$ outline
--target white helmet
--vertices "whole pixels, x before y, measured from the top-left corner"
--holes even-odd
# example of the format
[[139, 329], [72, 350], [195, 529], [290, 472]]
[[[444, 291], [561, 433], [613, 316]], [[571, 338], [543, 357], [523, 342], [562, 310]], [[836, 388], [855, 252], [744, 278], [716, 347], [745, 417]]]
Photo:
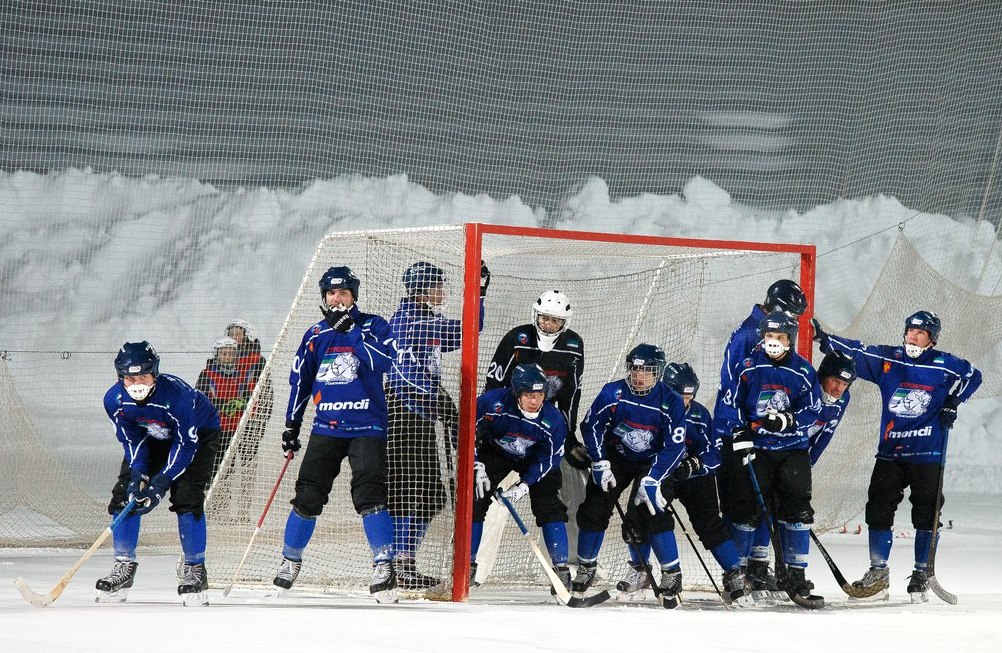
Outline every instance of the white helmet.
[[236, 366], [236, 357], [232, 362], [224, 364], [219, 359], [219, 350], [225, 348], [232, 348], [236, 354], [238, 348], [238, 344], [232, 337], [225, 336], [216, 340], [213, 345], [213, 357], [217, 364], [226, 372], [231, 372]]
[[[541, 351], [546, 352], [551, 351], [558, 336], [567, 329], [573, 313], [568, 297], [558, 289], [545, 292], [537, 299], [532, 308], [533, 325], [536, 330], [538, 339], [538, 345]], [[559, 329], [553, 332], [545, 332], [540, 329], [539, 322], [539, 315], [544, 315], [564, 320]]]
[[238, 327], [243, 329], [247, 342], [252, 342], [257, 340], [257, 334], [255, 326], [251, 322], [238, 318], [230, 321], [226, 328], [226, 333], [229, 334], [230, 329], [233, 327]]

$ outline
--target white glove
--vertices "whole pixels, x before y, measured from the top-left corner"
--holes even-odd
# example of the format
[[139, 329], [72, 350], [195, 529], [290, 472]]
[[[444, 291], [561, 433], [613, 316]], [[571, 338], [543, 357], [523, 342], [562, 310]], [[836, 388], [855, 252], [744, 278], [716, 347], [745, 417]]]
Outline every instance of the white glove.
[[522, 482], [517, 482], [501, 493], [501, 496], [505, 498], [513, 504], [517, 502], [529, 493], [529, 486]]
[[611, 469], [609, 461], [605, 460], [599, 460], [591, 465], [591, 469], [594, 481], [603, 491], [608, 492], [616, 486], [616, 481]]
[[660, 482], [656, 479], [650, 476], [646, 476], [641, 479], [637, 493], [634, 502], [637, 505], [646, 504], [651, 515], [655, 516], [663, 512], [667, 505], [667, 501], [661, 493]]
[[490, 481], [483, 462], [474, 462], [474, 494], [476, 499], [482, 499], [487, 496], [490, 490]]

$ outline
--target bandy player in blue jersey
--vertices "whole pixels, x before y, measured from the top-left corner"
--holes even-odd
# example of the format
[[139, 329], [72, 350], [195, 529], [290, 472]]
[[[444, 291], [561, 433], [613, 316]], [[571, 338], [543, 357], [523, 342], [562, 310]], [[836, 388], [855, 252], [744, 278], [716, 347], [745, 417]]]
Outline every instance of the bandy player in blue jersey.
[[382, 317], [361, 312], [357, 305], [360, 281], [346, 265], [329, 268], [319, 281], [323, 319], [306, 331], [295, 357], [290, 375], [291, 389], [282, 448], [286, 453], [300, 450], [299, 435], [307, 402], [312, 401], [317, 408], [310, 436], [297, 478], [291, 510], [285, 528], [282, 563], [273, 584], [284, 589], [291, 588], [302, 566], [302, 556], [346, 457], [352, 472], [351, 492], [354, 508], [362, 518], [363, 526], [373, 557], [373, 574], [369, 589], [378, 602], [397, 602], [392, 523], [387, 506], [387, 463], [386, 459], [387, 411], [383, 381], [397, 354], [390, 327]]
[[871, 568], [857, 584], [865, 588], [888, 580], [887, 564], [893, 539], [892, 531], [894, 515], [906, 488], [910, 488], [911, 520], [915, 529], [914, 568], [907, 590], [914, 603], [927, 601], [928, 582], [926, 571], [937, 506], [941, 507], [946, 499], [937, 494], [941, 470], [944, 464], [947, 435], [956, 420], [958, 406], [973, 395], [982, 382], [982, 373], [965, 360], [935, 348], [942, 326], [940, 318], [933, 312], [922, 310], [909, 316], [904, 323], [903, 342], [899, 345], [865, 345], [858, 341], [829, 334], [814, 319], [815, 337], [823, 352], [840, 351], [853, 358], [859, 378], [878, 384], [883, 401], [878, 447], [869, 486], [865, 515], [868, 531]]
[[206, 532], [204, 501], [220, 433], [219, 415], [206, 396], [179, 378], [159, 371], [160, 358], [149, 342], [124, 343], [115, 360], [119, 381], [105, 393], [104, 407], [115, 428], [125, 454], [108, 509], [110, 514], [118, 515], [130, 499], [136, 498], [135, 510], [123, 519], [113, 533], [115, 563], [111, 574], [97, 581], [98, 602], [124, 602], [133, 583], [137, 568], [136, 553], [142, 516], [152, 511], [169, 492], [170, 510], [176, 513], [184, 559], [178, 591], [184, 605], [206, 605], [207, 575], [205, 566]]

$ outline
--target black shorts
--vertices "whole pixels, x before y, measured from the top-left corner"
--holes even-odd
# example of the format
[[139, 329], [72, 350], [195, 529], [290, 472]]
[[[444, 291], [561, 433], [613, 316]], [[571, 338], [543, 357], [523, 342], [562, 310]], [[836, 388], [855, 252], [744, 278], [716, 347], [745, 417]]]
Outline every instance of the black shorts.
[[296, 494], [291, 503], [302, 516], [314, 517], [320, 514], [327, 503], [334, 481], [340, 472], [342, 462], [347, 456], [352, 475], [350, 486], [353, 505], [358, 514], [387, 506], [386, 461], [386, 444], [382, 437], [366, 436], [343, 438], [319, 435], [312, 435], [309, 440], [295, 485]]

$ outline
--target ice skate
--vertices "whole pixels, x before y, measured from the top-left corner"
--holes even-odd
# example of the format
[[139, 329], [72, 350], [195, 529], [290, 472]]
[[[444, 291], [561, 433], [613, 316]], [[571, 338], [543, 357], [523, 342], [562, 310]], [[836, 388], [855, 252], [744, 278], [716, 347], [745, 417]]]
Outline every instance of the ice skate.
[[645, 566], [630, 562], [631, 571], [621, 580], [616, 585], [616, 589], [620, 592], [617, 597], [617, 601], [624, 602], [632, 602], [638, 600], [640, 592], [651, 586]]
[[925, 570], [919, 570], [917, 569], [912, 572], [907, 589], [909, 595], [912, 603], [923, 603], [928, 602], [928, 578]]
[[814, 585], [810, 580], [806, 579], [806, 573], [803, 567], [787, 567], [781, 586], [790, 596], [790, 597], [798, 606], [810, 609], [819, 609], [824, 607], [824, 601], [823, 597], [813, 594]]
[[138, 563], [130, 560], [116, 560], [110, 574], [100, 579], [96, 582], [97, 595], [95, 601], [99, 603], [121, 603], [127, 601], [129, 590], [133, 585]]
[[183, 567], [180, 581], [178, 587], [178, 593], [181, 597], [184, 606], [208, 606], [208, 600], [207, 592], [208, 588], [207, 572], [204, 563], [189, 564], [185, 563]]
[[283, 590], [291, 589], [300, 572], [302, 564], [302, 560], [292, 560], [287, 558], [283, 558], [280, 568], [273, 580], [273, 584]]
[[739, 607], [749, 607], [755, 605], [750, 593], [746, 593], [746, 579], [740, 568], [736, 568], [723, 574], [722, 579], [723, 590], [722, 591], [722, 598], [727, 605], [735, 605]]
[[579, 564], [577, 571], [572, 584], [572, 591], [576, 593], [583, 593], [594, 584], [596, 578], [597, 566], [596, 562], [584, 563]]
[[769, 573], [768, 562], [764, 560], [751, 559], [748, 564], [746, 574], [751, 590], [750, 594], [754, 605], [763, 606], [775, 605], [778, 601], [777, 595], [780, 591], [775, 577]]
[[681, 572], [677, 566], [672, 569], [661, 569], [661, 578], [658, 584], [658, 591], [661, 596], [661, 604], [666, 609], [673, 609], [679, 605], [681, 598], [682, 583]]
[[873, 593], [866, 597], [850, 597], [850, 599], [855, 601], [878, 600], [889, 600], [889, 567], [870, 567], [861, 580], [853, 581], [852, 586], [866, 593]]
[[479, 587], [480, 583], [476, 581], [476, 577], [478, 566], [476, 561], [470, 563], [470, 567], [469, 584], [470, 588]]
[[379, 604], [383, 604], [398, 603], [397, 580], [393, 561], [381, 561], [373, 564], [373, 573], [370, 585], [369, 590]]
[[[571, 575], [570, 568], [566, 565], [558, 565], [553, 567], [553, 570], [566, 589], [570, 592], [572, 587]], [[551, 586], [550, 591], [551, 595], [556, 596], [556, 589]]]
[[442, 581], [440, 579], [424, 575], [418, 572], [416, 566], [416, 562], [414, 558], [398, 558], [395, 563], [397, 582], [399, 588], [407, 590], [423, 590], [440, 585]]

